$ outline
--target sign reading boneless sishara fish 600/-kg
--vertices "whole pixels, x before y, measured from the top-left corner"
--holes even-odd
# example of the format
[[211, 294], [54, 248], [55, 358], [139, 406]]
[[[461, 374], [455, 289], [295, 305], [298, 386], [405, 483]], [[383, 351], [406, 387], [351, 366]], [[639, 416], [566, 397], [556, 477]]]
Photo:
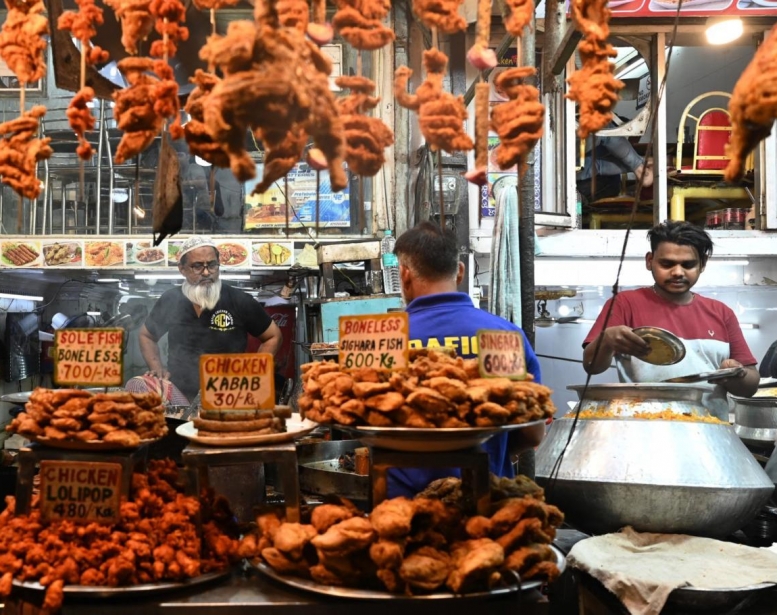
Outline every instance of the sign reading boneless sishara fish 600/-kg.
[[124, 382], [122, 363], [124, 330], [120, 329], [97, 328], [95, 329], [66, 329], [56, 331], [54, 343], [54, 368], [53, 379], [56, 384], [71, 386], [77, 385], [90, 386], [121, 386]]
[[503, 330], [477, 330], [479, 370], [482, 377], [503, 377], [515, 380], [522, 380], [526, 378], [526, 364], [523, 338], [520, 332]]
[[114, 523], [118, 521], [121, 492], [122, 469], [119, 463], [56, 461], [45, 460], [40, 462], [40, 505], [42, 518], [47, 521], [67, 520], [86, 523], [94, 522], [105, 523]]
[[239, 409], [271, 409], [275, 407], [274, 366], [273, 355], [266, 353], [239, 353], [237, 354], [208, 354], [200, 356], [200, 384], [202, 409], [210, 410]]
[[339, 317], [339, 345], [338, 360], [341, 368], [348, 370], [367, 368], [383, 370], [391, 370], [404, 368], [408, 365], [409, 351], [408, 332], [409, 334], [408, 313], [397, 312], [396, 313], [365, 315], [343, 316]]

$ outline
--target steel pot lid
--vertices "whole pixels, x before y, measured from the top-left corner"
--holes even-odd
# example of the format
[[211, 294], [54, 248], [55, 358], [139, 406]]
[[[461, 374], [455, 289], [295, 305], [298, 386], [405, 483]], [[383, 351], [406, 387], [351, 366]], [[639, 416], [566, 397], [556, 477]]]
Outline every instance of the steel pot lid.
[[637, 335], [650, 344], [650, 351], [646, 356], [635, 357], [641, 360], [654, 365], [673, 365], [681, 361], [686, 356], [686, 349], [681, 339], [669, 331], [658, 327], [639, 327], [631, 330]]

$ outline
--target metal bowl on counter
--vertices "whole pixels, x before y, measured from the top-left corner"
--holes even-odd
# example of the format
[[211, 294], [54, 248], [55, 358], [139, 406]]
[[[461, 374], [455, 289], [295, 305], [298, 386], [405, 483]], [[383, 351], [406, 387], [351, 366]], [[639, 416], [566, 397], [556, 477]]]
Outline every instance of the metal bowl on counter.
[[361, 475], [343, 468], [339, 460], [349, 454], [353, 454], [356, 449], [364, 445], [357, 440], [339, 440], [297, 444], [297, 455], [298, 459], [300, 488], [302, 492], [317, 495], [338, 495], [352, 500], [365, 501], [369, 499], [370, 480], [369, 476]]
[[[553, 480], [549, 481], [555, 464], [568, 441], [573, 422], [573, 414], [555, 421], [537, 451], [536, 472], [538, 482], [545, 487], [548, 500], [562, 509], [570, 523], [581, 530], [596, 534], [617, 531], [628, 524], [638, 531], [724, 537], [747, 524], [767, 501], [774, 489], [773, 483], [728, 424], [657, 419], [611, 418], [579, 420]], [[708, 388], [683, 385], [591, 385], [587, 390], [583, 408], [594, 403], [598, 409], [627, 407], [632, 413], [650, 408], [703, 416], [701, 397]], [[570, 387], [581, 393], [583, 387]]]
[[748, 398], [731, 396], [734, 414], [734, 430], [747, 447], [769, 453], [773, 449], [777, 438], [777, 397], [756, 397]]

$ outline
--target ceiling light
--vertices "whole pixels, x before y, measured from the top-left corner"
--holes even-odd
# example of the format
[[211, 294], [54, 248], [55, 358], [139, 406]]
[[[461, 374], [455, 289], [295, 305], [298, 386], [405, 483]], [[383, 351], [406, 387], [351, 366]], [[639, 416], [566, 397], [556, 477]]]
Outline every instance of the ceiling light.
[[97, 311], [87, 311], [86, 314], [90, 316], [97, 316], [97, 317], [101, 316], [101, 312]]
[[741, 37], [743, 33], [743, 22], [739, 17], [724, 16], [707, 19], [705, 32], [708, 43], [715, 45], [723, 45], [734, 41]]
[[43, 296], [31, 296], [0, 292], [0, 298], [33, 301], [39, 302], [43, 301]]
[[118, 283], [122, 281], [121, 279], [117, 278], [98, 278], [97, 277], [96, 282], [101, 283]]
[[136, 206], [133, 207], [133, 211], [138, 218], [145, 218], [146, 213], [143, 209], [136, 205]]
[[136, 273], [134, 277], [141, 280], [176, 280], [184, 278], [180, 273], [176, 274], [171, 273], [169, 274], [152, 274]]
[[219, 277], [224, 280], [250, 280], [251, 278], [250, 274], [224, 274]]

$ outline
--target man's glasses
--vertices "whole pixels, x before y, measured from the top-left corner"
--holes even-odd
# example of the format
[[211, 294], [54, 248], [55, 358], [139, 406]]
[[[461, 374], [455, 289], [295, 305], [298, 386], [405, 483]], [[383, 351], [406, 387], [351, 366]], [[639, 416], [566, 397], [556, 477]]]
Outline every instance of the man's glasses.
[[202, 274], [206, 268], [210, 272], [218, 271], [220, 267], [220, 263], [217, 261], [211, 261], [207, 263], [198, 262], [192, 263], [188, 266], [194, 273], [198, 274]]

